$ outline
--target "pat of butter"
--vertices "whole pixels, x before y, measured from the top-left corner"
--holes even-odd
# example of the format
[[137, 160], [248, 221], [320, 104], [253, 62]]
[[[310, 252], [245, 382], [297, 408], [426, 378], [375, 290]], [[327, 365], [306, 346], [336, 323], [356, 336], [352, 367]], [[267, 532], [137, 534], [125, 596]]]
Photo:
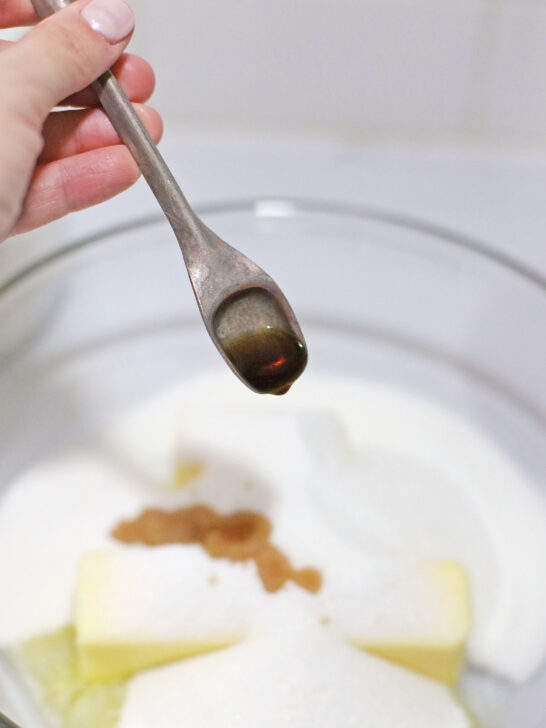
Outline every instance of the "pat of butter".
[[254, 606], [252, 596], [257, 592], [254, 575], [244, 565], [215, 561], [197, 546], [166, 546], [152, 549], [142, 548], [87, 554], [81, 559], [76, 599], [76, 642], [81, 672], [87, 681], [101, 681], [123, 678], [141, 670], [223, 647], [241, 640], [249, 631]]
[[423, 615], [428, 622], [422, 624], [419, 633], [400, 630], [397, 635], [394, 631], [389, 635], [380, 636], [375, 634], [373, 629], [359, 635], [355, 634], [352, 640], [354, 644], [371, 653], [451, 686], [456, 684], [464, 664], [466, 643], [470, 628], [471, 618], [468, 579], [465, 571], [459, 564], [452, 562], [430, 562], [422, 567], [425, 573], [422, 575], [429, 581], [428, 588], [435, 591], [435, 596], [430, 602], [438, 606], [433, 617], [431, 613]]
[[30, 678], [27, 682], [35, 694], [36, 701], [45, 708], [48, 716], [56, 716], [55, 724], [73, 728], [115, 728], [118, 724], [127, 686], [122, 681], [113, 681], [99, 685], [90, 685], [83, 679], [78, 668], [74, 628], [66, 627], [58, 631], [33, 638], [25, 642], [13, 655], [15, 664], [23, 668]]
[[295, 613], [307, 623], [321, 623], [341, 640], [448, 684], [455, 683], [463, 661], [464, 647], [469, 628], [468, 589], [464, 570], [455, 563], [400, 559], [342, 549], [324, 562], [324, 586], [314, 595], [291, 584], [274, 594], [266, 593], [252, 564], [212, 559], [198, 546], [176, 546], [140, 547], [87, 554], [81, 560], [76, 605], [76, 641], [82, 675], [92, 681], [119, 679], [152, 667], [236, 643], [254, 632], [267, 631], [275, 614], [284, 613], [291, 622]]

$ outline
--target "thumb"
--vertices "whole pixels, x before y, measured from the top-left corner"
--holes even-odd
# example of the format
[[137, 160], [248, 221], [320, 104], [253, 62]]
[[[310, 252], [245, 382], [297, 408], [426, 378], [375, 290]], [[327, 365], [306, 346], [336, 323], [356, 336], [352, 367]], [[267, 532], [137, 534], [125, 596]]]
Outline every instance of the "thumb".
[[42, 125], [52, 108], [62, 99], [86, 87], [117, 60], [127, 43], [134, 24], [133, 12], [123, 0], [79, 0], [42, 21], [21, 40], [3, 50], [0, 56], [0, 86], [2, 97], [0, 105], [0, 126], [3, 142], [0, 148], [0, 241], [5, 237], [17, 219], [38, 156], [43, 144]]
[[131, 8], [122, 0], [79, 0], [42, 21], [9, 50], [9, 58], [3, 54], [2, 62], [10, 65], [10, 86], [15, 93], [19, 92], [29, 112], [38, 115], [32, 121], [42, 123], [52, 108], [62, 99], [86, 87], [115, 62], [126, 46], [134, 26], [134, 18]]

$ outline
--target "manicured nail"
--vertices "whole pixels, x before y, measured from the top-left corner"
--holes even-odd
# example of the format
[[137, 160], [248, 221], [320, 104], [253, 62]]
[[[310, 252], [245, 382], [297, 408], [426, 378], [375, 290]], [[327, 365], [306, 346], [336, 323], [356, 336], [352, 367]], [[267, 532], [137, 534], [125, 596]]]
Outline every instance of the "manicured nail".
[[109, 43], [113, 44], [117, 43], [127, 36], [134, 28], [134, 18], [133, 11], [124, 0], [93, 0], [82, 10], [81, 14], [86, 23], [90, 25], [92, 29], [103, 36]]

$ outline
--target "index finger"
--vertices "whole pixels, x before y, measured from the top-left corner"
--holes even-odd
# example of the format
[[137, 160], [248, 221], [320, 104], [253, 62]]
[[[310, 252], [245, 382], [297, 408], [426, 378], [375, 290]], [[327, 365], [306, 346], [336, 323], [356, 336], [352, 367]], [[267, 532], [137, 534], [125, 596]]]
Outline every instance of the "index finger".
[[0, 28], [6, 28], [20, 26], [32, 25], [36, 23], [38, 19], [30, 0], [0, 0]]

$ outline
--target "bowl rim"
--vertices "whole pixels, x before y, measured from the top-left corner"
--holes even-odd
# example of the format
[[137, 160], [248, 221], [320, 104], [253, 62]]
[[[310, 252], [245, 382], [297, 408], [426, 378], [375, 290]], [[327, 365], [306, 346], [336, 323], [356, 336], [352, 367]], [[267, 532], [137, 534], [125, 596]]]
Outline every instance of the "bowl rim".
[[[314, 198], [263, 196], [254, 196], [206, 202], [194, 206], [199, 216], [229, 213], [252, 212], [255, 217], [286, 218], [308, 213], [321, 213], [381, 223], [388, 227], [394, 227], [420, 233], [441, 243], [456, 246], [496, 265], [525, 280], [546, 295], [546, 276], [477, 238], [433, 222], [385, 208]], [[168, 221], [162, 213], [153, 213], [105, 227], [91, 234], [79, 236], [50, 253], [37, 258], [10, 277], [0, 287], [0, 299], [18, 285], [60, 260], [75, 254], [80, 250], [105, 241], [119, 234]]]

